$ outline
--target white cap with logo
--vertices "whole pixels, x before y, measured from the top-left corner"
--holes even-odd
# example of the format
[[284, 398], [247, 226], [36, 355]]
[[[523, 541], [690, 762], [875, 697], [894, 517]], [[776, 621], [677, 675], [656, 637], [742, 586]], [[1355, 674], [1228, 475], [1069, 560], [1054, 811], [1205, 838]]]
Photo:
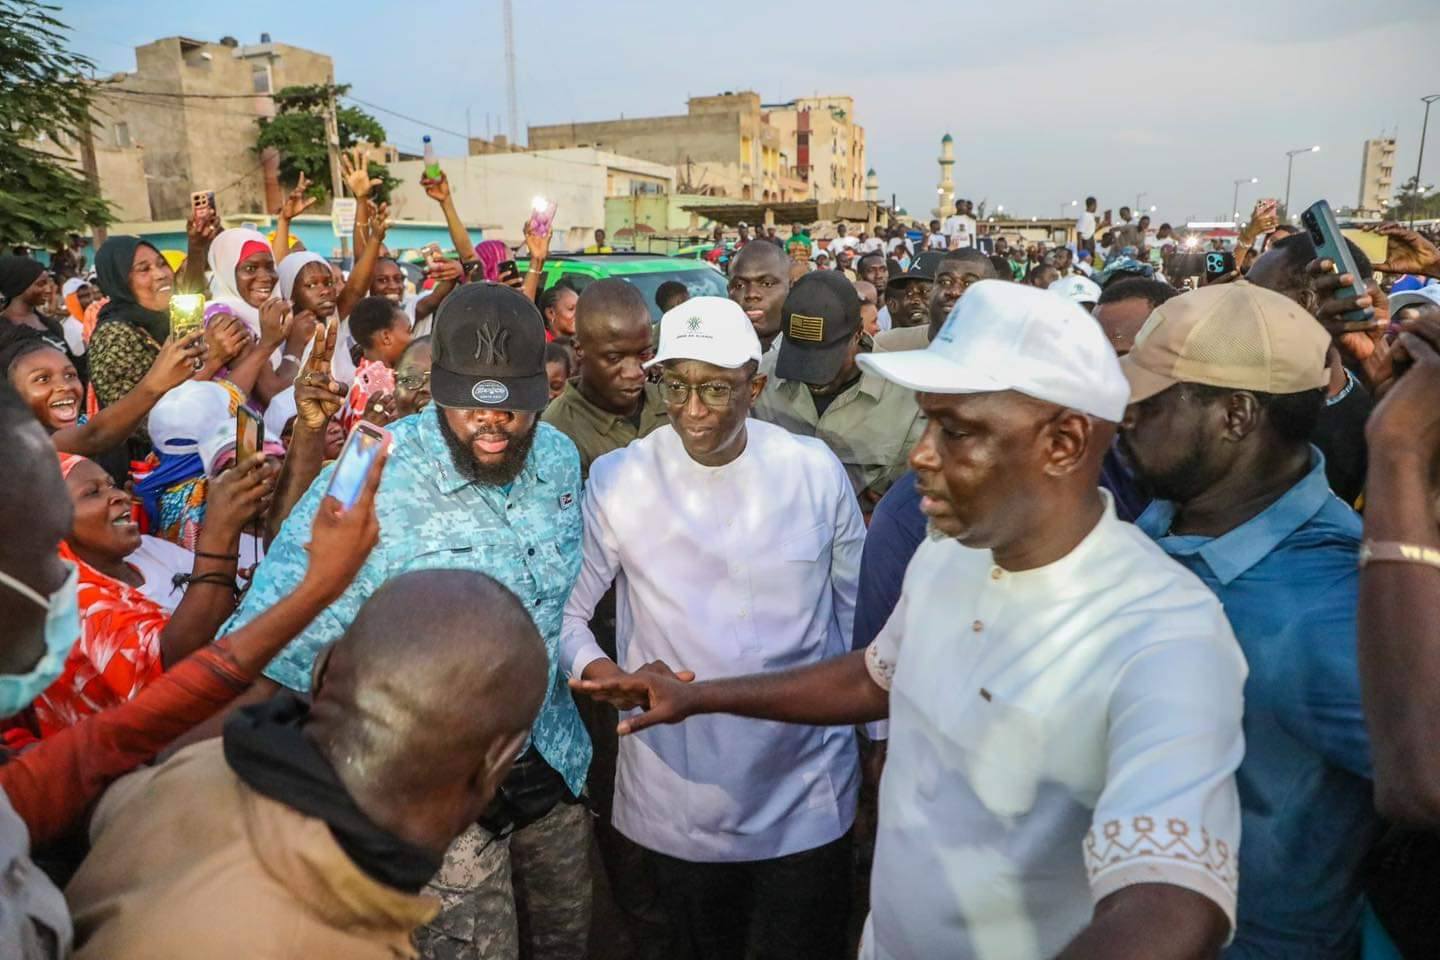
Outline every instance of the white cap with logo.
[[752, 360], [758, 362], [761, 358], [761, 345], [752, 325], [741, 306], [726, 297], [701, 296], [689, 299], [665, 313], [660, 322], [659, 344], [656, 356], [645, 364], [645, 369], [669, 360], [696, 360], [729, 369], [737, 369]]
[[996, 280], [982, 280], [969, 287], [958, 301], [937, 336], [925, 350], [862, 354], [858, 359], [861, 368], [916, 391], [947, 394], [996, 392], [1010, 390], [1117, 424], [1122, 418], [1131, 392], [1115, 354], [1095, 320], [1076, 303], [1028, 285]]

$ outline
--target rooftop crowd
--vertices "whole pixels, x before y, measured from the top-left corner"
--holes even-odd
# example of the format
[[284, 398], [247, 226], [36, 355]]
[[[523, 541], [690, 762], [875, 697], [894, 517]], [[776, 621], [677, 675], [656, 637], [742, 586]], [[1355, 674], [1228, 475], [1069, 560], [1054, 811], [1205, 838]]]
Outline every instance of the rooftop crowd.
[[[525, 227], [523, 246], [470, 238], [443, 177], [422, 181], [449, 225], [454, 257], [431, 256], [417, 290], [385, 245], [390, 219], [359, 156], [345, 158], [345, 184], [359, 202], [349, 273], [291, 239], [290, 223], [313, 203], [301, 179], [268, 236], [196, 207], [183, 253], [122, 235], [41, 261], [1, 256], [0, 731], [0, 957], [421, 957], [431, 960], [649, 958], [1384, 958], [1440, 956], [1440, 397], [1440, 248], [1399, 224], [1375, 225], [1383, 262], [1352, 245], [1353, 277], [1261, 203], [1216, 271], [1171, 229], [1087, 202], [1071, 245], [991, 241], [968, 200], [915, 236], [897, 224], [716, 228], [708, 258], [727, 277], [728, 299], [664, 283], [651, 303], [623, 278], [544, 286], [551, 236]], [[386, 439], [351, 506], [328, 493], [348, 436], [377, 428]], [[199, 294], [208, 305], [193, 331], [171, 330], [176, 296]], [[253, 452], [237, 444], [237, 417], [263, 423]]]

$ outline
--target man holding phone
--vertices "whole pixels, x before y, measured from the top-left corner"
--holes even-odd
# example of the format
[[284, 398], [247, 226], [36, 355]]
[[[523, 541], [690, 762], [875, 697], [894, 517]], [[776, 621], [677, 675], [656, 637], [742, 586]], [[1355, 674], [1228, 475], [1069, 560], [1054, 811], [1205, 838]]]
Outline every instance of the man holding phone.
[[[348, 590], [271, 664], [269, 691], [277, 685], [308, 692], [316, 655], [346, 629], [367, 597], [388, 580], [409, 570], [455, 568], [485, 572], [520, 597], [544, 639], [551, 660], [546, 699], [532, 730], [530, 744], [501, 788], [495, 806], [453, 844], [430, 888], [443, 902], [439, 916], [417, 936], [423, 957], [517, 957], [521, 928], [546, 945], [544, 958], [584, 958], [590, 911], [589, 816], [578, 801], [591, 759], [591, 744], [557, 667], [563, 607], [579, 570], [581, 532], [579, 459], [573, 442], [537, 417], [548, 401], [543, 326], [535, 307], [521, 294], [503, 285], [465, 284], [444, 302], [435, 321], [431, 408], [394, 424], [387, 470], [375, 503], [382, 539]], [[229, 630], [245, 623], [293, 588], [308, 565], [303, 534], [331, 481], [332, 467], [318, 476], [276, 538]], [[526, 886], [525, 916], [518, 918], [511, 875]]]

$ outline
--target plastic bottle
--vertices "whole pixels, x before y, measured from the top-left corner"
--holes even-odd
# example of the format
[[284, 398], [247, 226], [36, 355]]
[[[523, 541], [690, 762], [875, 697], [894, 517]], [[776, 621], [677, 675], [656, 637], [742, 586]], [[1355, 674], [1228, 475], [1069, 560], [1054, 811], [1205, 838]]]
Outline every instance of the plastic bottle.
[[422, 137], [426, 177], [433, 180], [437, 180], [443, 175], [429, 134]]

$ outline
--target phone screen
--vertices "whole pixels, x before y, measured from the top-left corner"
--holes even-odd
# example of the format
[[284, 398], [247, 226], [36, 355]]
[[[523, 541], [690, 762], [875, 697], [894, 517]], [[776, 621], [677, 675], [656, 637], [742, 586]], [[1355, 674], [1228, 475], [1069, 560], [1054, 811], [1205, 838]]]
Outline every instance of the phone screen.
[[345, 510], [350, 509], [359, 497], [371, 466], [384, 447], [389, 434], [384, 429], [362, 421], [353, 429], [335, 466], [326, 495], [336, 498]]
[[203, 324], [206, 299], [203, 294], [174, 294], [171, 298], [169, 308], [171, 334], [177, 339], [182, 338], [200, 329]]
[[242, 406], [237, 409], [237, 427], [236, 462], [241, 463], [257, 454], [261, 448], [263, 432], [263, 422], [260, 417], [248, 408]]
[[556, 203], [537, 196], [533, 200], [530, 222], [530, 234], [537, 236], [549, 234], [557, 209]]

